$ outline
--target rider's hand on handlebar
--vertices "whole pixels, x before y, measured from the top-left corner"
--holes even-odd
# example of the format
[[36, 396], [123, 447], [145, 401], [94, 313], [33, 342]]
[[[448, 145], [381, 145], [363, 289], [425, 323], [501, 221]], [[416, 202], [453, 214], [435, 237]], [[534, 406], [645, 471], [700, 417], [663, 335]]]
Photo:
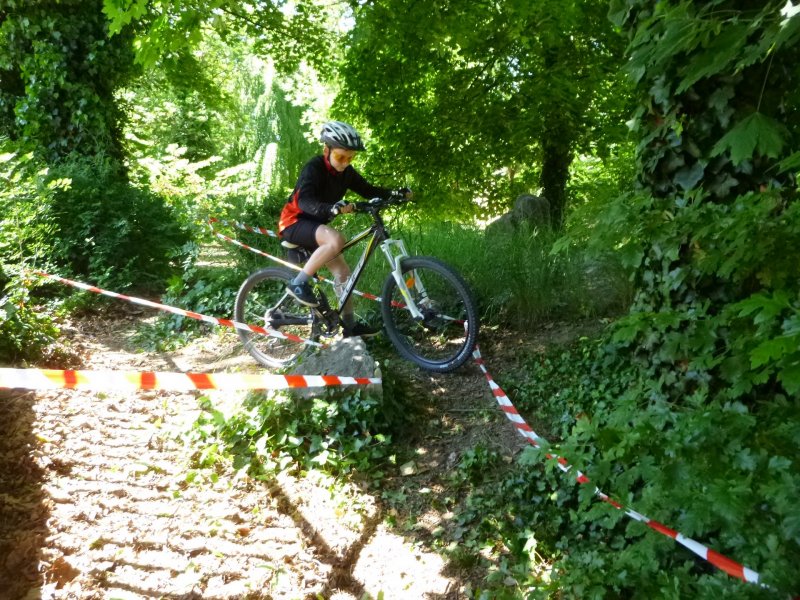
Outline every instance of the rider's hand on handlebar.
[[355, 211], [355, 206], [343, 200], [340, 200], [334, 204], [331, 208], [331, 213], [334, 217], [339, 214], [344, 214], [351, 213]]
[[413, 193], [411, 189], [407, 187], [403, 187], [392, 191], [393, 196], [407, 200], [411, 200], [413, 196]]

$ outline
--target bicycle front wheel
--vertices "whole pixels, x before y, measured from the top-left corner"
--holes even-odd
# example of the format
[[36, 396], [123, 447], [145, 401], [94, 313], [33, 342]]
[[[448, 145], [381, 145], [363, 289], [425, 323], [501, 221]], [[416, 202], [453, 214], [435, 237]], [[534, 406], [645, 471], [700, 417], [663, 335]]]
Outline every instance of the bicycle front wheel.
[[402, 260], [401, 267], [404, 287], [422, 314], [422, 319], [415, 319], [407, 308], [404, 296], [391, 274], [385, 283], [382, 298], [382, 313], [387, 334], [401, 355], [424, 369], [435, 372], [449, 372], [461, 366], [469, 357], [475, 347], [479, 325], [476, 306], [469, 288], [463, 280], [451, 267], [433, 257], [413, 257]]
[[[234, 313], [236, 321], [259, 326], [288, 335], [314, 340], [318, 338], [319, 329], [316, 324], [315, 313], [311, 309], [296, 302], [286, 291], [287, 283], [295, 276], [293, 271], [279, 267], [269, 267], [251, 274], [241, 286], [236, 297]], [[296, 341], [240, 330], [236, 330], [247, 351], [262, 365], [275, 368], [281, 368], [291, 365], [304, 353], [309, 350], [309, 345]]]

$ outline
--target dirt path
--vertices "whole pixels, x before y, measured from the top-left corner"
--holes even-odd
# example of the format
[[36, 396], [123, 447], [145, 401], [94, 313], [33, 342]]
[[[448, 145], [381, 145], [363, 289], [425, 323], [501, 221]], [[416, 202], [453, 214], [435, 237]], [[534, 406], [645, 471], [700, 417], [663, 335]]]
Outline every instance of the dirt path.
[[[220, 471], [217, 481], [186, 483], [192, 453], [181, 434], [189, 430], [199, 411], [197, 393], [141, 392], [134, 394], [101, 394], [66, 390], [40, 393], [0, 393], [0, 599], [189, 598], [359, 599], [363, 597], [464, 599], [472, 573], [459, 571], [420, 542], [417, 535], [440, 525], [447, 516], [425, 508], [431, 493], [441, 492], [460, 453], [482, 439], [511, 458], [524, 444], [492, 404], [492, 397], [480, 372], [473, 366], [448, 376], [431, 376], [406, 367], [407, 393], [427, 397], [434, 432], [421, 432], [412, 442], [420, 455], [411, 470], [386, 484], [409, 492], [409, 508], [403, 512], [420, 522], [409, 530], [390, 526], [379, 500], [352, 487], [341, 487], [319, 475], [299, 479], [283, 476], [265, 484]], [[233, 333], [216, 333], [172, 354], [135, 354], [126, 340], [138, 319], [131, 317], [107, 322], [97, 319], [65, 332], [84, 356], [82, 368], [186, 371], [255, 370], [255, 365], [243, 354]], [[488, 353], [501, 356], [497, 375], [510, 368], [519, 352], [518, 340], [493, 338]], [[210, 399], [217, 405], [236, 402], [239, 398], [217, 394]]]
[[[423, 551], [385, 529], [375, 500], [353, 489], [336, 489], [331, 480], [279, 478], [267, 485], [221, 472], [216, 483], [186, 484], [191, 449], [183, 444], [179, 433], [187, 431], [199, 412], [196, 393], [141, 392], [134, 394], [101, 394], [67, 390], [38, 393], [3, 393], [0, 417], [4, 430], [0, 450], [2, 465], [0, 598], [358, 598], [383, 592], [386, 598], [458, 598], [459, 583], [441, 574], [443, 559]], [[225, 370], [254, 367], [230, 334], [215, 334], [173, 355], [135, 354], [124, 346], [134, 320], [83, 323], [79, 330], [65, 331], [84, 355], [83, 368], [143, 370]], [[214, 404], [236, 401], [233, 397], [215, 397]]]

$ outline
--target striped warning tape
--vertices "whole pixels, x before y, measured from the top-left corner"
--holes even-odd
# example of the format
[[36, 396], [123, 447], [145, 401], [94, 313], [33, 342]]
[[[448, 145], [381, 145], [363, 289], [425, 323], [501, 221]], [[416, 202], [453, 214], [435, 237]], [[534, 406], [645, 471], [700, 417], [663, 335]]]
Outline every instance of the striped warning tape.
[[162, 390], [177, 391], [200, 390], [272, 390], [319, 387], [381, 384], [381, 378], [362, 378], [331, 376], [219, 373], [136, 372], [100, 370], [57, 370], [0, 368], [0, 388], [25, 389], [80, 389], [124, 391], [135, 390]]
[[[595, 495], [603, 501], [620, 510], [630, 518], [643, 523], [654, 530], [673, 539], [703, 559], [732, 576], [750, 583], [760, 583], [760, 574], [747, 567], [714, 551], [694, 540], [615, 501], [595, 486]], [[488, 371], [477, 346], [472, 356], [485, 376], [500, 408], [522, 436], [534, 447], [542, 449], [547, 442], [535, 433], [516, 409], [506, 394], [494, 380]], [[545, 456], [556, 461], [557, 468], [566, 473], [572, 470], [567, 460], [555, 454], [546, 452]], [[591, 479], [576, 469], [575, 480], [581, 484], [589, 484]], [[762, 587], [768, 587], [761, 582]]]
[[[246, 225], [236, 222], [231, 222], [210, 218], [211, 230], [216, 237], [227, 242], [259, 255], [270, 259], [277, 263], [297, 271], [301, 271], [301, 267], [230, 237], [219, 232], [214, 229], [213, 223], [219, 223], [224, 225], [237, 227], [244, 230], [271, 236], [276, 237], [278, 235], [270, 230]], [[359, 296], [372, 300], [380, 302], [381, 298], [375, 295], [354, 289], [352, 293]], [[331, 280], [316, 274], [315, 278], [333, 286], [335, 283]]]
[[[603, 501], [624, 512], [628, 517], [643, 523], [655, 531], [672, 538], [685, 547], [723, 571], [746, 582], [759, 583], [760, 575], [747, 567], [720, 554], [668, 527], [618, 503], [596, 487], [595, 495]], [[518, 412], [506, 394], [495, 382], [486, 368], [477, 346], [473, 355], [479, 367], [486, 377], [500, 408], [522, 436], [534, 447], [541, 448], [546, 441], [535, 433]], [[248, 231], [270, 236], [277, 237], [277, 233], [258, 227], [253, 227], [240, 223], [209, 219], [210, 223], [217, 222]], [[554, 459], [559, 469], [566, 473], [573, 469], [567, 459], [546, 451], [545, 456], [549, 459]], [[216, 234], [221, 238], [283, 263], [281, 260], [222, 235]], [[576, 469], [576, 481], [581, 484], [589, 484], [591, 479]]]
[[36, 275], [66, 284], [79, 289], [127, 301], [136, 304], [221, 326], [233, 328], [241, 330], [320, 347], [324, 346], [315, 341], [302, 338], [292, 334], [287, 334], [271, 329], [227, 319], [221, 319], [167, 305], [157, 303], [147, 300], [110, 291], [55, 275], [49, 274], [39, 271], [34, 271]]
[[207, 221], [211, 224], [218, 223], [224, 226], [234, 227], [246, 231], [277, 238], [280, 236], [276, 232], [260, 227], [250, 226], [240, 222], [223, 220], [211, 216]]
[[[297, 271], [301, 271], [301, 267], [258, 249], [243, 243], [235, 239], [218, 232], [212, 228], [212, 231], [216, 237], [230, 243], [270, 259], [280, 264]], [[319, 276], [318, 279], [323, 280]]]
[[[673, 539], [697, 555], [728, 574], [749, 583], [757, 583], [764, 587], [768, 587], [760, 581], [760, 575], [751, 569], [656, 521], [620, 504], [595, 486], [595, 495], [601, 500], [622, 511], [628, 517], [643, 523], [653, 530]], [[496, 383], [486, 368], [477, 346], [473, 355], [480, 369], [484, 374], [500, 408], [522, 436], [534, 447], [541, 448], [548, 443], [525, 422], [503, 390]], [[278, 238], [276, 233], [260, 227], [253, 227], [237, 222], [230, 222], [211, 218], [209, 223], [216, 222], [248, 231]], [[558, 468], [565, 473], [571, 471], [572, 467], [565, 458], [549, 452], [545, 452], [546, 458], [555, 460]], [[289, 264], [282, 260], [215, 232], [221, 238], [284, 264]], [[590, 484], [590, 479], [583, 473], [576, 469], [575, 478], [579, 484]], [[380, 301], [378, 297], [358, 292], [360, 295]]]

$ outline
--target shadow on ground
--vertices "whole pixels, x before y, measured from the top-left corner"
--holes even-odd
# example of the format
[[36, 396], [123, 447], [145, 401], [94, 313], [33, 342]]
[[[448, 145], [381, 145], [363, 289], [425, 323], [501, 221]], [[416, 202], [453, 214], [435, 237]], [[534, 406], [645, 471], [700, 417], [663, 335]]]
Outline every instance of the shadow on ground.
[[[33, 394], [10, 391], [0, 391], [0, 590], [4, 590], [3, 597], [11, 600], [24, 597], [28, 590], [43, 585], [45, 575], [39, 568], [42, 549], [48, 534], [47, 522], [50, 513], [43, 485], [47, 473], [35, 462], [33, 453], [38, 444], [33, 428], [36, 417], [33, 407]], [[59, 469], [59, 462], [55, 458], [48, 463], [48, 468]]]

